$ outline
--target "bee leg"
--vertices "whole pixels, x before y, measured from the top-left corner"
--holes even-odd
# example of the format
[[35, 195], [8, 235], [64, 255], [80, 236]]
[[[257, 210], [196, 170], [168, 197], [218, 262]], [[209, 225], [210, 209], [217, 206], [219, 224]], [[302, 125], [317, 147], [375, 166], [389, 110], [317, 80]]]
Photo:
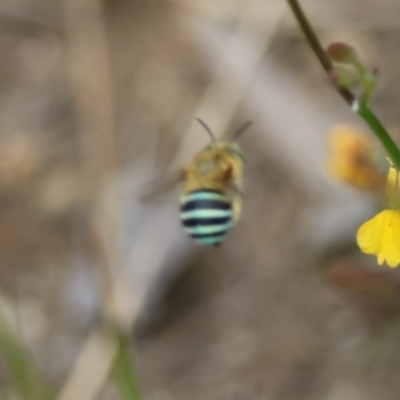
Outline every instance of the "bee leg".
[[233, 173], [233, 169], [231, 165], [228, 165], [223, 173], [223, 180], [226, 182], [230, 182], [232, 179]]
[[236, 195], [233, 200], [232, 203], [233, 219], [233, 223], [236, 223], [240, 216], [242, 207], [242, 199], [240, 195]]

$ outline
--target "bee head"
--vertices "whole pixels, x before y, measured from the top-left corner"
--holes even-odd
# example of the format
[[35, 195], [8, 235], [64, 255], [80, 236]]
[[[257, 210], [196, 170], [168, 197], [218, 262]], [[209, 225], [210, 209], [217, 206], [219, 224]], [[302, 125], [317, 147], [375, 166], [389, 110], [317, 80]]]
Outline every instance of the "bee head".
[[239, 145], [235, 142], [240, 135], [252, 125], [252, 121], [247, 121], [242, 125], [233, 133], [232, 138], [233, 141], [227, 141], [217, 140], [210, 128], [201, 119], [197, 118], [198, 122], [202, 125], [210, 136], [212, 141], [202, 150], [218, 150], [236, 157], [243, 162], [245, 161], [244, 155]]
[[223, 151], [240, 159], [240, 161], [245, 162], [245, 159], [244, 154], [240, 147], [237, 143], [234, 142], [218, 141], [214, 145], [219, 148]]

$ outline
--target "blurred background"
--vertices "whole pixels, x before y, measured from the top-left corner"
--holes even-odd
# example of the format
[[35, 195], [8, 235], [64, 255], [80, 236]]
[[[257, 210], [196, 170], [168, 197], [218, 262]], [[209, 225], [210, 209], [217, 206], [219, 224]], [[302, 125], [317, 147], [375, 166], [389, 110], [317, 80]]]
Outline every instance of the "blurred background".
[[[400, 367], [399, 272], [377, 266], [374, 257], [362, 257], [354, 244], [358, 225], [373, 214], [376, 200], [330, 179], [326, 173], [326, 132], [337, 122], [361, 124], [331, 87], [283, 0], [0, 0], [0, 309], [15, 337], [25, 346], [37, 367], [62, 399], [120, 399], [107, 374], [113, 355], [96, 342], [96, 336], [110, 320], [129, 338], [131, 357], [143, 400], [218, 400], [279, 400], [323, 399], [330, 400], [398, 399], [400, 394]], [[239, 140], [246, 157], [245, 192], [242, 218], [219, 249], [197, 246], [184, 233], [178, 218], [179, 185], [143, 202], [143, 193], [185, 167], [209, 139], [195, 118], [201, 117], [219, 138], [225, 137], [247, 119], [255, 123]], [[356, 46], [368, 68], [378, 67], [381, 73], [371, 105], [394, 137], [399, 136], [400, 3], [396, 0], [305, 0], [301, 2], [325, 45], [340, 39]], [[5, 356], [0, 365], [0, 399], [22, 399], [11, 378]]]

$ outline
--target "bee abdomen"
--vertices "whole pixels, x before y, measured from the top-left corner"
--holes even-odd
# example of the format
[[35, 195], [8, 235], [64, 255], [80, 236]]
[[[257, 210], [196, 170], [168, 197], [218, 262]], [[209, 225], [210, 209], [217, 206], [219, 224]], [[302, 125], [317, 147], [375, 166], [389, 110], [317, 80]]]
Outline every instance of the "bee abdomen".
[[218, 246], [222, 241], [229, 230], [232, 226], [233, 222], [232, 217], [232, 207], [231, 200], [226, 196], [217, 190], [205, 189], [201, 189], [181, 195], [181, 201], [180, 214], [181, 220], [188, 234], [202, 244]]

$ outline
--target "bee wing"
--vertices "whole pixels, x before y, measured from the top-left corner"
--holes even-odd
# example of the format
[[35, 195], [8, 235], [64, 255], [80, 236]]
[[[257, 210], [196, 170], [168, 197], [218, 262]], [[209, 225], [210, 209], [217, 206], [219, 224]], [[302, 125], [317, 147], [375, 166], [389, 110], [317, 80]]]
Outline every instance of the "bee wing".
[[141, 189], [140, 202], [147, 202], [155, 199], [159, 196], [170, 190], [172, 190], [175, 186], [184, 181], [185, 177], [185, 170], [181, 170], [175, 171], [155, 178], [151, 181], [143, 185]]

